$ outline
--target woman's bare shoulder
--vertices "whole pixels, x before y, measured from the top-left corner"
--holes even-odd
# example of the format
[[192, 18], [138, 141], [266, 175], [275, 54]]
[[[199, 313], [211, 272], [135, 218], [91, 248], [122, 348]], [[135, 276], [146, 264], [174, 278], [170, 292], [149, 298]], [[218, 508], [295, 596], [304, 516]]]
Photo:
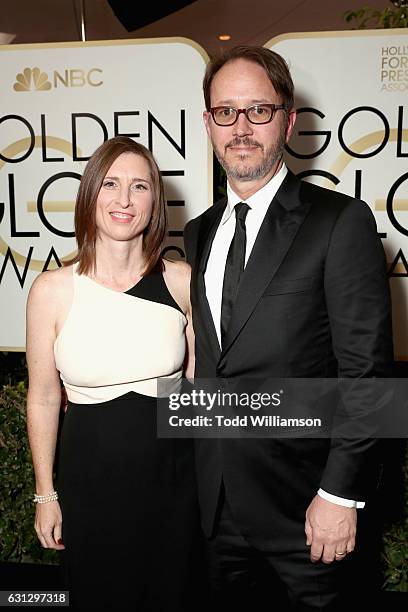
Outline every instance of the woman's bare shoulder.
[[45, 271], [41, 273], [36, 277], [31, 286], [29, 296], [29, 300], [44, 301], [50, 300], [54, 301], [63, 296], [63, 294], [71, 290], [72, 282], [72, 265], [68, 266], [65, 266], [52, 270]]
[[181, 307], [184, 313], [187, 314], [190, 309], [190, 286], [191, 270], [190, 265], [182, 261], [166, 260], [163, 261], [165, 267], [164, 276], [170, 291], [176, 301]]
[[191, 269], [190, 265], [186, 262], [179, 260], [173, 260], [165, 259], [164, 262], [165, 269], [165, 273], [176, 282], [185, 283], [190, 282], [191, 274]]

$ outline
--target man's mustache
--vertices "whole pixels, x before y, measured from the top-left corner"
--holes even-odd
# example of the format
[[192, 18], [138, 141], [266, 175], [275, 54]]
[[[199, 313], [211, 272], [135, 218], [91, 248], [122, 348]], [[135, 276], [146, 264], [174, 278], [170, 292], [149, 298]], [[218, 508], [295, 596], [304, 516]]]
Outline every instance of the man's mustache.
[[250, 147], [250, 146], [259, 147], [263, 150], [263, 146], [258, 142], [248, 137], [241, 138], [237, 137], [235, 137], [232, 141], [228, 142], [225, 146], [225, 149], [232, 147], [237, 147], [241, 146]]

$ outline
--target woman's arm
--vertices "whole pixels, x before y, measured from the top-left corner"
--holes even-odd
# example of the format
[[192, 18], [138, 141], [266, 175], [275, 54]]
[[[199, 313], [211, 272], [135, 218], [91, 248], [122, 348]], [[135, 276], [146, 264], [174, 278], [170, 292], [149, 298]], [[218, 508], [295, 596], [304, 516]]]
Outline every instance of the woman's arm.
[[192, 381], [194, 377], [195, 361], [195, 339], [193, 327], [191, 302], [190, 301], [190, 292], [191, 270], [190, 265], [182, 261], [170, 262], [166, 260], [165, 263], [166, 270], [165, 275], [170, 290], [174, 298], [183, 310], [187, 320], [186, 331], [185, 329], [187, 346], [184, 364], [184, 372], [186, 377]]
[[187, 346], [185, 362], [184, 366], [186, 378], [193, 382], [194, 382], [195, 362], [195, 338], [193, 326], [192, 313], [191, 304], [189, 296], [189, 284], [188, 286], [188, 307], [186, 315], [187, 317], [186, 336]]
[[[29, 376], [29, 386], [27, 400], [27, 427], [34, 468], [37, 495], [46, 495], [54, 490], [52, 477], [60, 411], [61, 393], [59, 374], [56, 368], [53, 349], [56, 333], [57, 307], [56, 272], [46, 272], [37, 277], [30, 290], [27, 305], [27, 329], [26, 352]], [[62, 518], [58, 500], [41, 504], [37, 503], [35, 528], [43, 547], [60, 549], [65, 548], [57, 542], [61, 537]]]

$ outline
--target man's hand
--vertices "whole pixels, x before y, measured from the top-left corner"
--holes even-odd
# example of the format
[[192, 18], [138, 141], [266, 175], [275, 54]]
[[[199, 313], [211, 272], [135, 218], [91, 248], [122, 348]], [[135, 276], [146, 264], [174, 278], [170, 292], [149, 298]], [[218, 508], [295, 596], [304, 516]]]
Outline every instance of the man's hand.
[[310, 553], [311, 561], [316, 562], [321, 559], [324, 563], [330, 563], [335, 560], [339, 561], [345, 558], [347, 553], [354, 551], [357, 520], [356, 508], [350, 508], [330, 502], [316, 495], [307, 509], [305, 522], [306, 544], [311, 547]]

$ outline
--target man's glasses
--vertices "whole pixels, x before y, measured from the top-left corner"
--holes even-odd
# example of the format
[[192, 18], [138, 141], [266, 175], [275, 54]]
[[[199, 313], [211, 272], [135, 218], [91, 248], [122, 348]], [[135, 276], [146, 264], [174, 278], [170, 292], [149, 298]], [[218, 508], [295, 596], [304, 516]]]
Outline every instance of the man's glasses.
[[278, 105], [271, 103], [265, 103], [263, 104], [258, 104], [245, 108], [239, 109], [232, 107], [224, 106], [214, 107], [210, 109], [211, 116], [216, 124], [220, 126], [231, 126], [237, 121], [240, 113], [244, 113], [248, 121], [253, 124], [265, 124], [271, 122], [277, 110], [287, 110], [286, 106], [282, 104]]

